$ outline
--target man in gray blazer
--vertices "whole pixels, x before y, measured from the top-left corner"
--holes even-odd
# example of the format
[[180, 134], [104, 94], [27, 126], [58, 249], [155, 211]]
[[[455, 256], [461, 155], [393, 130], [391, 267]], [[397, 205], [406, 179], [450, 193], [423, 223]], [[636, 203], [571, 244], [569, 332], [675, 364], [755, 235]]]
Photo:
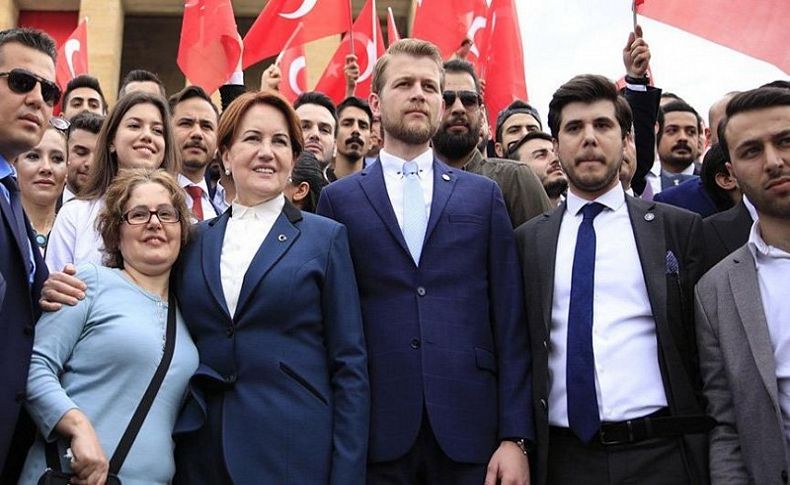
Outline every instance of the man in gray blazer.
[[701, 279], [695, 290], [697, 342], [708, 412], [718, 421], [718, 425], [710, 434], [710, 467], [712, 483], [787, 484], [790, 461], [790, 318], [790, 299], [787, 292], [790, 279], [790, 91], [774, 88], [761, 88], [735, 95], [728, 105], [719, 140], [732, 159], [727, 166], [736, 177], [743, 192], [756, 207], [758, 218], [753, 225], [747, 243], [725, 258]]

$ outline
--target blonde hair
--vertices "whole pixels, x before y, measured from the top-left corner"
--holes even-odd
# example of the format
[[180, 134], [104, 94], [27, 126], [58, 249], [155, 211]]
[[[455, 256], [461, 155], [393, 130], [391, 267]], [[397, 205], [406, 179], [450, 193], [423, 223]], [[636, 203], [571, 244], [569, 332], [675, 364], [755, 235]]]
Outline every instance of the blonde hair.
[[443, 91], [444, 84], [444, 75], [443, 60], [440, 51], [437, 46], [429, 42], [421, 40], [409, 38], [405, 38], [398, 41], [389, 46], [385, 54], [379, 58], [374, 67], [372, 84], [371, 89], [373, 93], [379, 94], [386, 81], [385, 76], [386, 69], [392, 57], [398, 55], [405, 55], [417, 58], [429, 58], [437, 64], [440, 72], [440, 86]]

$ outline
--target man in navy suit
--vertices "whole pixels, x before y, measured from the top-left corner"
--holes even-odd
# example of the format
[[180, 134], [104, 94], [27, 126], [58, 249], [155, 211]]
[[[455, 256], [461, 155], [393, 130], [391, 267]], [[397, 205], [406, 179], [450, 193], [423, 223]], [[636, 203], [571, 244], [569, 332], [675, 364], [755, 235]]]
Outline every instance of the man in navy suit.
[[527, 483], [529, 473], [526, 448], [534, 436], [530, 398], [530, 361], [514, 235], [501, 192], [492, 180], [449, 167], [435, 159], [429, 143], [438, 126], [443, 106], [443, 60], [434, 44], [405, 38], [391, 46], [375, 67], [370, 105], [375, 115], [380, 117], [385, 136], [379, 160], [362, 170], [323, 189], [317, 211], [346, 225], [360, 293], [365, 333], [368, 347], [371, 402], [368, 484], [434, 484]]
[[0, 483], [13, 483], [29, 446], [33, 431], [29, 419], [20, 417], [20, 407], [25, 398], [25, 391], [33, 341], [34, 325], [39, 314], [37, 302], [42, 283], [46, 277], [47, 269], [34, 242], [31, 226], [22, 209], [15, 174], [10, 163], [18, 154], [31, 149], [39, 143], [49, 122], [54, 104], [59, 96], [59, 90], [54, 83], [56, 50], [52, 38], [40, 32], [28, 29], [12, 29], [0, 32], [0, 471]]

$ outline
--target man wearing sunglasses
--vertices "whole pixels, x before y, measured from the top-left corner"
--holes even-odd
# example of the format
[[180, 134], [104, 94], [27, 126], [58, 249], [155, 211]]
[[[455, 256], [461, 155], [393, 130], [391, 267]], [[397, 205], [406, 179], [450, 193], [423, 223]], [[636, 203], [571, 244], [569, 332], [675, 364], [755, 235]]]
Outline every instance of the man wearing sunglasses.
[[46, 266], [35, 247], [31, 227], [22, 209], [16, 177], [10, 163], [18, 154], [31, 149], [39, 143], [52, 115], [53, 107], [60, 99], [60, 90], [54, 82], [56, 53], [54, 41], [44, 33], [30, 29], [11, 29], [0, 32], [0, 384], [0, 483], [16, 483], [16, 478], [33, 437], [32, 423], [20, 407], [24, 401], [27, 377], [33, 342], [34, 325], [40, 312], [37, 304], [42, 284], [47, 275]]
[[539, 180], [530, 167], [510, 160], [494, 159], [485, 159], [477, 148], [479, 142], [483, 117], [482, 100], [479, 81], [473, 67], [469, 62], [458, 59], [454, 59], [444, 63], [445, 75], [445, 88], [443, 92], [445, 108], [439, 129], [432, 139], [436, 157], [451, 166], [492, 179], [500, 186], [514, 228], [551, 208], [550, 202]]

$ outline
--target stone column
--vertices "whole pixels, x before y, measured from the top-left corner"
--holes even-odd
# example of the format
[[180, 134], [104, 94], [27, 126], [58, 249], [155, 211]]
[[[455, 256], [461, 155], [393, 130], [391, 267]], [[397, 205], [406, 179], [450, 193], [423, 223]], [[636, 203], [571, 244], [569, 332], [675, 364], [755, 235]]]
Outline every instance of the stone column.
[[124, 14], [123, 0], [80, 0], [79, 21], [87, 16], [88, 47], [90, 74], [98, 78], [108, 103], [113, 105], [117, 97], [120, 79], [121, 57], [123, 49]]
[[0, 2], [0, 30], [4, 30], [17, 27], [18, 15], [19, 11], [15, 0], [4, 0]]

